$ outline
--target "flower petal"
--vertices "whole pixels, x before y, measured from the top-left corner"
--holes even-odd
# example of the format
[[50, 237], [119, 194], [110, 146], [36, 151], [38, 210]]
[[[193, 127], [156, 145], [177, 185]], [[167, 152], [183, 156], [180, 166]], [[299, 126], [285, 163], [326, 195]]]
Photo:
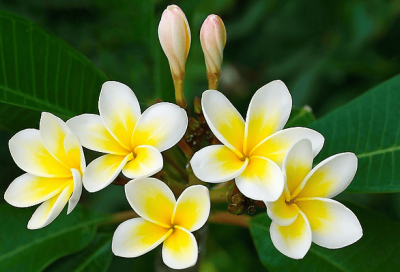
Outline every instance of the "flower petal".
[[296, 259], [301, 259], [305, 256], [309, 249], [311, 245], [312, 239], [312, 235], [310, 225], [305, 216], [301, 211], [295, 221], [291, 225], [287, 226], [280, 226], [274, 222], [271, 223], [270, 230], [271, 239], [275, 247], [283, 254], [291, 258]]
[[69, 162], [70, 167], [75, 169], [83, 173], [84, 172], [86, 167], [86, 163], [82, 147], [78, 138], [75, 134], [71, 133], [67, 134], [64, 140], [64, 148], [66, 156]]
[[185, 110], [174, 104], [165, 102], [161, 102], [153, 105], [143, 112], [142, 116], [139, 119], [133, 134], [132, 142], [134, 147], [141, 145], [149, 145], [155, 147], [161, 152], [170, 148], [176, 144], [182, 138], [186, 131], [188, 123], [188, 119]]
[[305, 138], [310, 140], [312, 144], [312, 148], [314, 157], [317, 155], [322, 148], [324, 141], [324, 137], [318, 132], [314, 130], [306, 128], [300, 127], [290, 128], [275, 133], [263, 141], [251, 151], [250, 156], [262, 156], [270, 159], [276, 163], [281, 167], [284, 159], [288, 151], [292, 146], [294, 144], [300, 140]]
[[268, 216], [276, 223], [281, 226], [287, 226], [293, 223], [296, 219], [299, 213], [299, 209], [295, 203], [288, 205], [285, 201], [285, 194], [282, 194], [277, 201], [271, 202], [265, 202], [267, 209]]
[[282, 129], [288, 120], [292, 106], [292, 100], [289, 91], [284, 83], [278, 79], [265, 85], [259, 89], [257, 91], [252, 98], [248, 110], [246, 117], [245, 137], [246, 141], [246, 147], [244, 152], [249, 152], [257, 145], [266, 138], [276, 132]]
[[195, 265], [197, 261], [198, 257], [198, 249], [197, 242], [193, 234], [183, 228], [175, 227], [173, 233], [164, 241], [162, 251], [162, 258], [165, 264], [169, 267], [173, 269], [182, 269], [190, 267]]
[[73, 185], [72, 183], [66, 187], [60, 194], [56, 195], [43, 203], [38, 207], [32, 216], [28, 223], [28, 229], [37, 229], [45, 227], [49, 224], [58, 216], [65, 206], [73, 190]]
[[122, 147], [114, 138], [107, 129], [104, 124], [100, 116], [92, 114], [84, 114], [77, 116], [70, 119], [65, 123], [69, 126], [73, 133], [77, 135], [82, 145], [87, 148], [96, 151], [104, 153], [108, 153], [118, 155], [126, 155], [131, 152]]
[[69, 161], [65, 154], [64, 147], [64, 139], [67, 134], [71, 133], [70, 129], [64, 122], [64, 121], [50, 113], [43, 112], [41, 116], [40, 123], [40, 133], [43, 144], [50, 154], [51, 154], [66, 167], [70, 169]]
[[242, 173], [248, 164], [248, 160], [240, 160], [238, 156], [227, 147], [223, 145], [212, 145], [204, 148], [195, 153], [190, 162], [194, 173], [196, 177], [203, 181], [213, 183], [218, 183], [227, 181], [232, 179], [236, 177]]
[[83, 176], [83, 184], [86, 190], [90, 192], [95, 192], [100, 190], [108, 186], [116, 178], [128, 161], [133, 157], [131, 153], [125, 156], [115, 155], [110, 154], [104, 155], [92, 161], [87, 167]]
[[117, 256], [128, 258], [137, 257], [142, 255], [150, 251], [155, 248], [165, 240], [173, 231], [150, 222], [142, 218], [133, 218], [121, 223], [117, 228], [114, 233], [112, 241], [112, 251]]
[[218, 139], [225, 145], [232, 150], [239, 156], [243, 153], [244, 133], [245, 123], [241, 115], [226, 97], [221, 92], [213, 90], [208, 90], [202, 93], [202, 107], [205, 119], [211, 130]]
[[281, 196], [284, 186], [284, 180], [283, 175], [281, 170], [275, 163], [268, 159], [260, 157], [251, 157], [248, 165], [244, 171], [235, 179], [238, 189], [246, 196], [255, 200], [270, 201], [268, 202], [275, 201]]
[[357, 166], [357, 158], [355, 154], [350, 152], [344, 153], [337, 154], [326, 159], [317, 165], [306, 177], [293, 194], [292, 197], [302, 198], [307, 197], [318, 197], [331, 198], [337, 195], [346, 189], [356, 174]]
[[142, 217], [147, 220], [163, 227], [167, 228], [171, 228], [171, 220], [176, 201], [174, 196], [170, 188], [166, 184], [159, 180], [154, 178], [142, 178], [133, 180], [125, 185], [125, 191], [128, 201], [135, 212]]
[[293, 145], [289, 150], [284, 160], [282, 169], [286, 178], [286, 182], [289, 194], [293, 194], [293, 193], [310, 171], [312, 168], [313, 159], [312, 146], [311, 142], [307, 139], [303, 139]]
[[16, 164], [23, 170], [33, 175], [45, 177], [71, 177], [71, 173], [69, 169], [64, 166], [49, 153], [43, 144], [40, 134], [40, 131], [35, 129], [26, 129], [19, 132], [12, 137], [9, 142], [9, 146], [11, 154]]
[[172, 225], [178, 225], [186, 229], [191, 232], [195, 231], [201, 228], [206, 222], [210, 213], [210, 209], [211, 205], [210, 200], [209, 191], [206, 186], [200, 185], [195, 185], [189, 187], [185, 189], [179, 197], [175, 206], [171, 221]]
[[127, 163], [122, 170], [122, 173], [127, 177], [132, 179], [144, 177], [148, 177], [156, 173], [162, 169], [163, 165], [163, 159], [161, 153], [155, 148], [151, 146], [139, 146], [134, 149], [134, 152], [137, 156]]
[[7, 189], [4, 195], [4, 199], [10, 204], [16, 207], [28, 207], [33, 206], [47, 200], [60, 193], [72, 180], [71, 178], [48, 178], [35, 176], [27, 173], [20, 176], [13, 181]]
[[73, 175], [73, 191], [71, 196], [69, 200], [67, 214], [71, 213], [78, 203], [81, 196], [82, 190], [82, 180], [81, 175], [79, 171], [75, 169], [71, 169], [71, 171]]
[[301, 199], [297, 199], [296, 203], [304, 214], [305, 214], [310, 224], [312, 232], [312, 239], [317, 245], [331, 249], [341, 248], [354, 243], [362, 237], [363, 233], [361, 226], [357, 218], [353, 212], [342, 204], [333, 200], [325, 198], [305, 198]]
[[133, 146], [131, 141], [133, 132], [136, 124], [141, 114], [140, 105], [133, 91], [127, 85], [114, 81], [108, 81], [103, 84], [99, 99], [99, 109], [100, 115], [108, 131], [112, 133], [120, 144], [125, 148], [130, 150]]

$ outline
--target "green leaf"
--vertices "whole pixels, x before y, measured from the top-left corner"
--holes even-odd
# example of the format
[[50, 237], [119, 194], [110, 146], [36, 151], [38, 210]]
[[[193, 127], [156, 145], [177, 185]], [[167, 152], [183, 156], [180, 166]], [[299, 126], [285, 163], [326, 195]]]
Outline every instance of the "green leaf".
[[354, 244], [344, 248], [333, 250], [326, 249], [313, 244], [304, 259], [300, 260], [290, 259], [276, 250], [270, 239], [269, 229], [271, 221], [268, 217], [266, 213], [259, 215], [252, 219], [250, 223], [250, 230], [261, 261], [268, 270], [272, 272], [277, 271], [300, 271], [349, 272], [354, 271], [373, 272], [378, 271], [382, 272], [396, 271], [400, 265], [400, 232], [400, 224], [392, 221], [381, 215], [369, 210], [350, 203], [345, 203], [357, 216], [363, 228], [363, 237]]
[[356, 192], [400, 192], [400, 167], [398, 167], [400, 156], [400, 75], [399, 75], [379, 85], [346, 105], [341, 107], [315, 122], [311, 127], [324, 135], [325, 139], [325, 146], [316, 160], [319, 161], [332, 155], [341, 152], [350, 151], [356, 154], [359, 160], [357, 173], [353, 181], [350, 185], [347, 191]]
[[111, 246], [112, 234], [98, 234], [90, 245], [84, 250], [68, 256], [62, 258], [58, 260], [46, 269], [45, 272], [63, 272], [61, 271], [70, 272], [83, 272], [81, 271], [90, 272], [100, 272], [107, 271], [111, 261], [113, 255], [111, 250]]
[[41, 271], [51, 263], [59, 258], [83, 249], [91, 242], [95, 235], [97, 225], [108, 218], [104, 215], [84, 209], [78, 205], [71, 214], [66, 215], [66, 209], [48, 226], [42, 229], [36, 230], [31, 230], [27, 229], [27, 224], [35, 208], [22, 209], [16, 208], [6, 204], [0, 204], [0, 223], [1, 227], [0, 238], [0, 266], [2, 271], [23, 271], [27, 272], [36, 271]]
[[62, 40], [50, 34], [34, 23], [28, 20], [4, 11], [0, 11], [0, 126], [13, 131], [21, 128], [20, 120], [25, 125], [35, 126], [38, 122], [38, 114], [43, 111], [48, 111], [64, 119], [86, 112], [97, 112], [97, 100], [101, 85], [107, 77], [84, 56]]
[[314, 123], [316, 119], [312, 112], [311, 108], [307, 106], [306, 106], [302, 108], [293, 108], [290, 115], [289, 119], [285, 126], [285, 128], [292, 127], [307, 127]]
[[222, 271], [226, 272], [253, 271], [261, 272], [265, 270], [260, 262], [257, 258], [257, 255], [254, 246], [249, 242], [251, 238], [247, 229], [241, 227], [217, 224], [209, 224], [209, 230], [205, 250], [200, 248], [200, 252], [205, 252], [205, 254], [201, 260], [201, 264], [198, 272], [212, 272], [216, 271], [220, 272]]

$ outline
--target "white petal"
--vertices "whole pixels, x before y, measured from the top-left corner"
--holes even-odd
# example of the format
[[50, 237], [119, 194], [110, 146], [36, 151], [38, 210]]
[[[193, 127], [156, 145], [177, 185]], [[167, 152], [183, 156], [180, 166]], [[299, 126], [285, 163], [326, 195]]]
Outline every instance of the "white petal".
[[252, 99], [249, 106], [246, 118], [246, 126], [245, 130], [246, 148], [247, 152], [249, 152], [257, 145], [266, 138], [276, 132], [282, 129], [288, 120], [292, 106], [292, 100], [289, 91], [284, 83], [278, 79], [265, 85], [256, 91]]
[[201, 228], [206, 222], [209, 216], [210, 212], [211, 203], [210, 202], [209, 190], [205, 186], [201, 185], [195, 185], [189, 187], [185, 189], [179, 197], [175, 206], [172, 218], [172, 224], [181, 226], [191, 232], [195, 231]]
[[170, 148], [179, 142], [185, 133], [188, 125], [188, 118], [185, 110], [174, 104], [165, 102], [161, 102], [151, 106], [145, 111], [139, 119], [134, 132], [132, 142], [134, 147], [141, 145], [149, 145], [155, 147], [161, 152]]
[[337, 195], [346, 189], [351, 182], [355, 175], [357, 170], [357, 158], [354, 153], [351, 153], [343, 153], [337, 154], [326, 159], [317, 165], [305, 178], [293, 194], [293, 197], [301, 198], [306, 197], [318, 197], [331, 198]]
[[64, 147], [65, 153], [69, 162], [70, 168], [74, 168], [83, 173], [84, 172], [86, 167], [86, 163], [82, 147], [78, 138], [75, 134], [71, 133], [67, 135], [66, 136], [64, 140]]
[[175, 197], [170, 188], [166, 184], [159, 180], [154, 178], [142, 178], [133, 180], [125, 185], [125, 191], [128, 201], [135, 212], [146, 220], [167, 228], [171, 228], [171, 220], [176, 201]]
[[73, 182], [74, 180], [73, 188], [73, 192], [69, 200], [68, 208], [67, 213], [68, 214], [73, 211], [80, 199], [82, 191], [82, 184], [81, 175], [79, 171], [75, 169], [71, 169], [71, 171], [73, 175]]
[[132, 218], [120, 224], [115, 231], [112, 242], [112, 251], [117, 256], [128, 258], [137, 257], [149, 252], [163, 242], [173, 231], [150, 222], [142, 218]]
[[307, 175], [311, 171], [313, 162], [312, 143], [307, 139], [303, 139], [293, 145], [289, 150], [284, 160], [282, 169], [286, 178], [287, 189], [290, 195], [293, 194], [296, 189], [302, 182]]
[[296, 259], [301, 259], [305, 256], [309, 249], [311, 245], [312, 240], [312, 236], [309, 222], [307, 220], [302, 212], [300, 212], [295, 221], [291, 225], [287, 226], [280, 226], [273, 222], [271, 223], [270, 230], [271, 239], [275, 247], [283, 254], [291, 258]]
[[141, 114], [140, 105], [133, 91], [127, 85], [113, 81], [108, 81], [103, 84], [99, 99], [99, 109], [100, 115], [105, 125], [123, 147], [130, 150], [132, 147], [132, 135], [136, 124]]
[[72, 179], [70, 178], [48, 178], [35, 176], [27, 173], [20, 176], [13, 181], [7, 189], [4, 195], [5, 200], [10, 204], [16, 207], [28, 207], [33, 206], [47, 200], [60, 193], [67, 185], [71, 183]]
[[33, 129], [26, 129], [17, 133], [10, 139], [9, 144], [10, 152], [16, 164], [23, 170], [33, 175], [45, 177], [71, 177], [71, 173], [69, 169], [64, 166], [51, 155], [43, 145], [39, 130]]
[[218, 139], [225, 145], [234, 151], [239, 156], [243, 153], [244, 133], [245, 123], [241, 115], [226, 97], [218, 91], [212, 90], [208, 90], [202, 93], [202, 107], [205, 119], [211, 130]]
[[282, 130], [272, 135], [263, 141], [251, 151], [250, 156], [261, 156], [269, 158], [280, 166], [282, 165], [284, 158], [291, 147], [297, 142], [302, 139], [308, 139], [312, 142], [312, 147], [314, 158], [322, 148], [324, 141], [324, 137], [318, 132], [314, 130], [306, 128], [300, 127], [295, 127]]
[[68, 168], [70, 168], [69, 161], [66, 156], [64, 149], [64, 139], [67, 134], [71, 133], [70, 129], [64, 122], [64, 121], [50, 113], [43, 112], [41, 116], [40, 123], [40, 133], [43, 144], [48, 151], [59, 161]]
[[240, 160], [238, 156], [232, 151], [228, 148], [222, 145], [212, 145], [204, 148], [195, 153], [190, 162], [194, 173], [196, 177], [203, 181], [207, 182], [216, 183], [224, 182], [232, 179], [236, 177], [242, 173], [248, 164], [248, 160]]
[[195, 265], [197, 261], [198, 255], [198, 248], [196, 240], [193, 234], [183, 228], [175, 228], [173, 233], [164, 241], [162, 251], [162, 258], [165, 264], [169, 267], [173, 269], [182, 269], [190, 267]]
[[46, 226], [52, 222], [61, 212], [68, 201], [73, 189], [72, 183], [68, 186], [59, 194], [46, 201], [39, 206], [34, 213], [28, 223], [28, 229], [37, 229], [42, 228]]
[[126, 164], [132, 157], [131, 153], [125, 156], [115, 155], [110, 154], [104, 155], [92, 161], [88, 166], [83, 176], [83, 184], [86, 190], [90, 192], [95, 192], [100, 190], [106, 187], [113, 182], [113, 181], [118, 175]]
[[363, 234], [361, 226], [357, 218], [353, 212], [342, 204], [333, 200], [325, 198], [304, 198], [302, 199], [297, 199], [296, 203], [307, 218], [310, 224], [312, 232], [313, 242], [320, 246], [332, 249], [341, 248], [354, 243], [360, 239]]
[[260, 157], [251, 157], [248, 165], [244, 171], [237, 177], [235, 179], [236, 184], [239, 190], [246, 196], [255, 200], [270, 201], [268, 202], [275, 201], [281, 196], [284, 186], [284, 180], [283, 175], [281, 170], [275, 163], [268, 159]]
[[77, 135], [82, 145], [87, 148], [96, 151], [104, 153], [108, 153], [118, 155], [126, 155], [131, 152], [122, 147], [110, 133], [105, 126], [100, 116], [92, 114], [84, 114], [77, 116], [70, 119], [65, 123], [69, 126], [73, 133]]
[[127, 177], [131, 179], [139, 178], [144, 177], [148, 177], [158, 172], [162, 169], [163, 165], [163, 159], [161, 153], [155, 148], [151, 146], [139, 146], [134, 149], [134, 153], [137, 155], [133, 159], [126, 164], [122, 170], [122, 173]]

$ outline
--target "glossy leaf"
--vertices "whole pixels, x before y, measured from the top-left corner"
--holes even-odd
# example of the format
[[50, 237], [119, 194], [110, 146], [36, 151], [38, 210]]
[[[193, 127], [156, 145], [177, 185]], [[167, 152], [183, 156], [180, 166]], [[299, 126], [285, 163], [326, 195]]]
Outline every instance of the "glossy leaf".
[[86, 112], [97, 112], [97, 101], [102, 82], [106, 81], [106, 76], [84, 56], [59, 38], [50, 34], [34, 23], [18, 16], [4, 11], [0, 11], [0, 126], [15, 131], [29, 123], [31, 127], [37, 124], [39, 113], [43, 111], [48, 111], [62, 118], [68, 118]]
[[400, 159], [400, 75], [399, 75], [379, 85], [346, 105], [341, 107], [315, 122], [311, 127], [324, 135], [325, 139], [325, 145], [317, 159], [318, 162], [327, 157], [337, 153], [348, 151], [355, 153], [359, 160], [359, 164], [357, 173], [353, 181], [348, 188], [348, 191], [355, 192], [400, 192], [400, 167], [398, 167]]
[[289, 119], [285, 126], [285, 128], [292, 127], [307, 127], [314, 123], [316, 119], [312, 112], [311, 108], [307, 106], [306, 106], [302, 108], [293, 108], [290, 115]]
[[16, 208], [6, 204], [0, 204], [0, 223], [1, 227], [0, 238], [0, 266], [2, 271], [24, 271], [26, 272], [41, 271], [51, 263], [61, 257], [81, 250], [90, 244], [95, 235], [97, 225], [106, 219], [104, 215], [86, 210], [78, 205], [70, 215], [66, 215], [66, 209], [48, 226], [42, 229], [32, 231], [27, 229], [27, 223], [35, 208], [22, 209]]
[[250, 229], [260, 260], [269, 271], [313, 271], [336, 272], [371, 272], [378, 271], [382, 272], [391, 271], [396, 271], [400, 264], [400, 259], [396, 256], [400, 256], [400, 224], [390, 220], [383, 216], [367, 209], [349, 203], [345, 203], [357, 216], [363, 228], [363, 237], [354, 244], [344, 248], [333, 250], [326, 249], [313, 244], [304, 259], [298, 260], [291, 259], [280, 253], [274, 246], [271, 241], [269, 230], [271, 222], [266, 213], [260, 214], [250, 221]]
[[62, 271], [69, 272], [100, 272], [107, 271], [111, 261], [113, 255], [111, 250], [111, 246], [112, 234], [98, 234], [90, 245], [84, 250], [76, 253], [72, 255], [69, 255], [58, 260], [45, 270], [45, 272], [64, 272]]

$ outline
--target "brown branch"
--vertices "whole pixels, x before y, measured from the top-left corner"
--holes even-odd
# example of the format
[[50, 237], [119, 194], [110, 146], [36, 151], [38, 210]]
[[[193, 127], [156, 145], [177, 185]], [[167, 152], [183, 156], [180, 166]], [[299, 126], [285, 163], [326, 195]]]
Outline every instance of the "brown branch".
[[227, 212], [218, 211], [209, 215], [208, 222], [210, 223], [223, 224], [234, 225], [242, 227], [249, 228], [249, 222], [251, 219], [251, 217], [247, 215], [234, 215]]

